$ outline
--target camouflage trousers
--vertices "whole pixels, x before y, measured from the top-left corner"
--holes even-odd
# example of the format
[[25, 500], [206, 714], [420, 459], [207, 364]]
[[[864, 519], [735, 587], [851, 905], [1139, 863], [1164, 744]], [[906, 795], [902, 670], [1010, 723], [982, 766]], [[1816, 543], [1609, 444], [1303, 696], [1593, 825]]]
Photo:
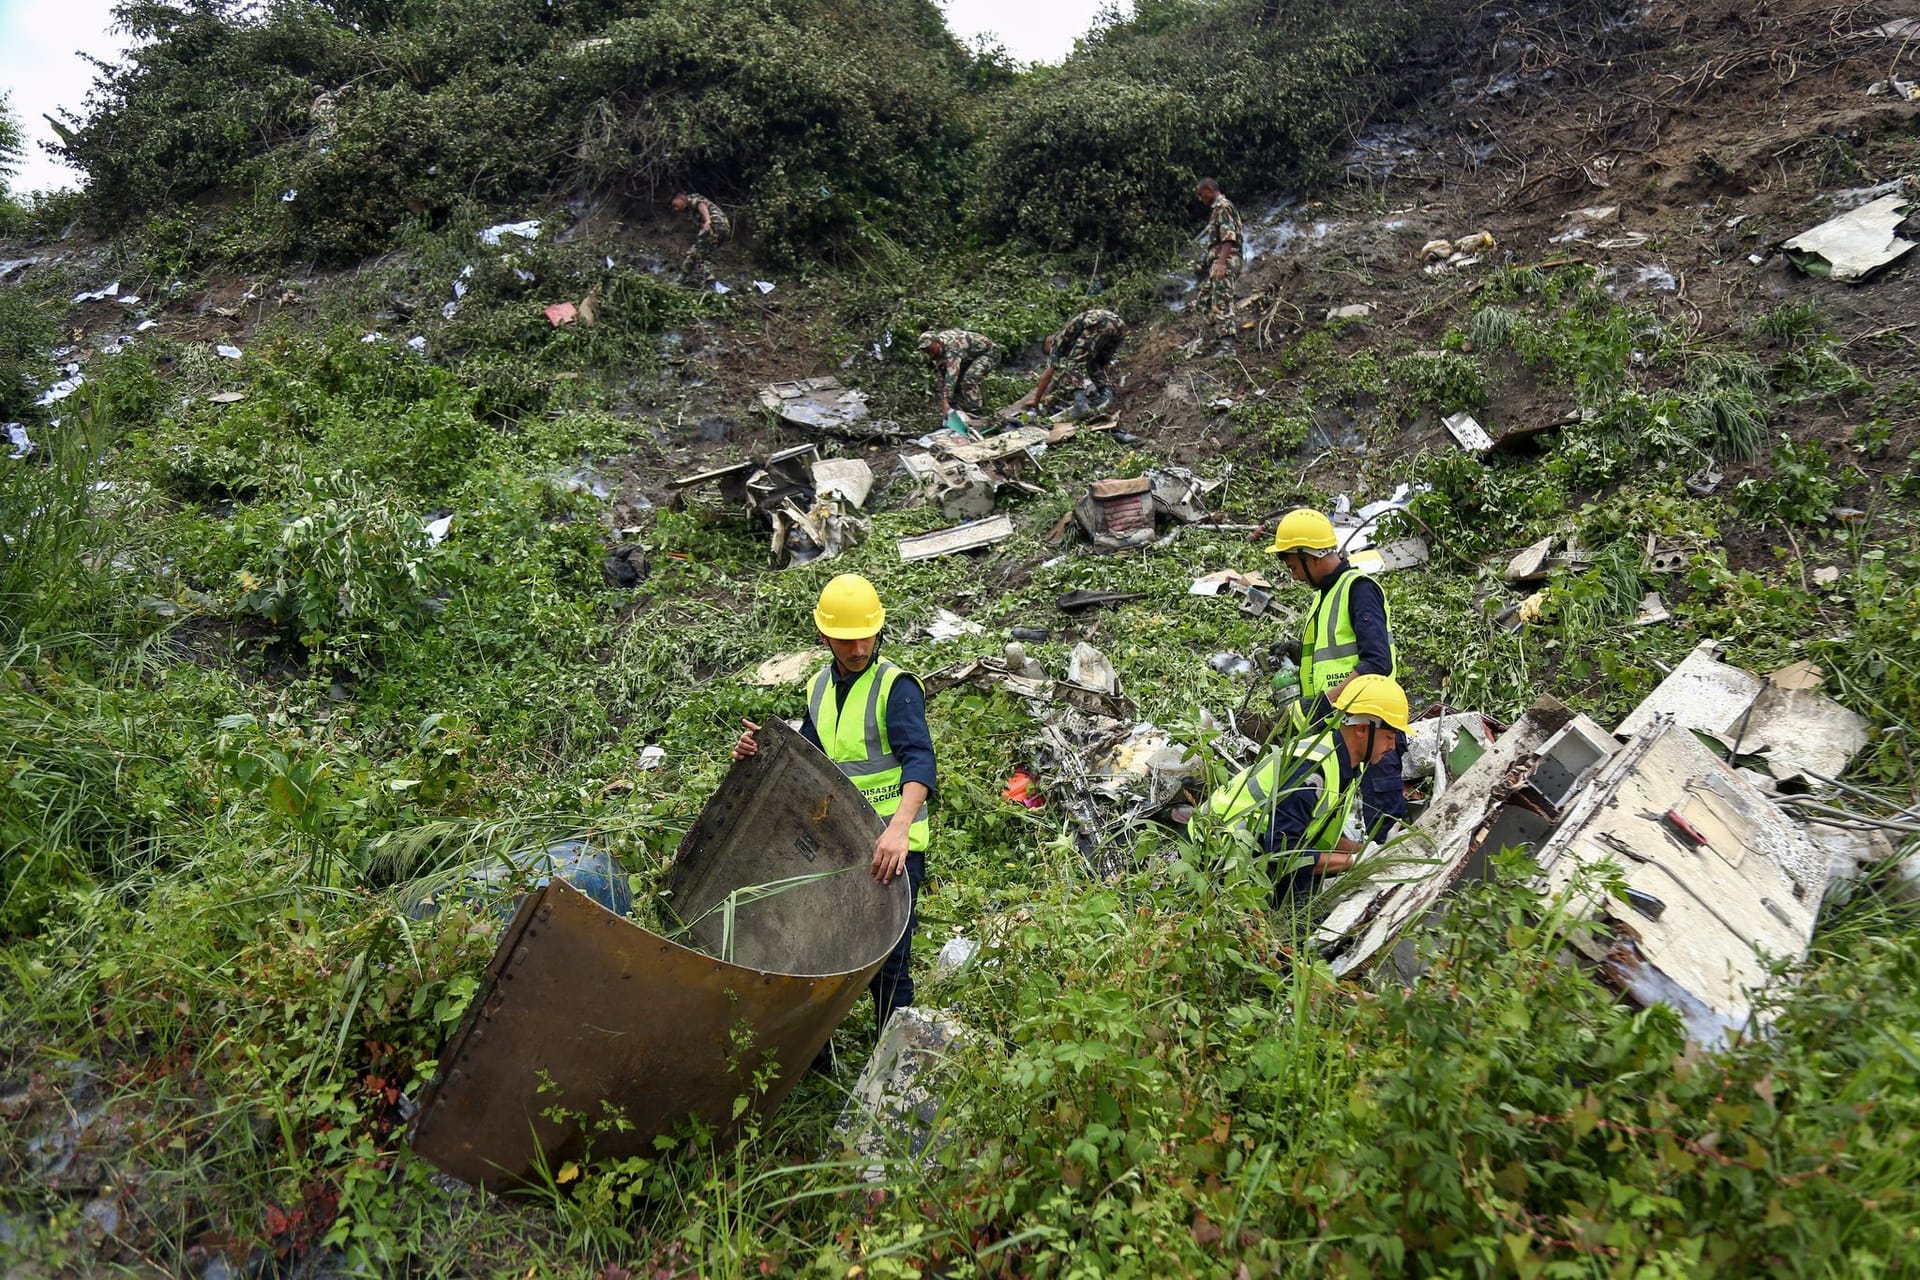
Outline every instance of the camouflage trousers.
[[969, 413], [984, 413], [983, 386], [984, 380], [997, 366], [997, 353], [990, 351], [966, 358], [954, 378], [950, 405]]
[[710, 228], [698, 232], [692, 245], [684, 256], [680, 266], [681, 275], [689, 280], [704, 282], [712, 278], [707, 263], [707, 256], [715, 252], [731, 238], [731, 226], [716, 220]]
[[1203, 276], [1199, 287], [1198, 306], [1205, 308], [1208, 328], [1217, 337], [1230, 338], [1236, 335], [1236, 324], [1233, 311], [1235, 289], [1240, 269], [1239, 261], [1230, 259], [1224, 277], [1216, 278], [1209, 272]]

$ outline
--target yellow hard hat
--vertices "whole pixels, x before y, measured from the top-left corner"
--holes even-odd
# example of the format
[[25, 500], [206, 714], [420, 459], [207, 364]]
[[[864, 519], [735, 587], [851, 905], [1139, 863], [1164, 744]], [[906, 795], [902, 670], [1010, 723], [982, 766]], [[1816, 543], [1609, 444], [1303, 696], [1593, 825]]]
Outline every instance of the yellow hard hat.
[[1270, 552], [1276, 554], [1298, 551], [1331, 552], [1337, 545], [1337, 535], [1330, 519], [1318, 510], [1300, 508], [1288, 512], [1279, 523]]
[[885, 612], [875, 588], [865, 577], [857, 574], [842, 574], [832, 579], [821, 591], [813, 616], [820, 633], [833, 639], [860, 639], [878, 634], [884, 625]]
[[1407, 696], [1401, 686], [1391, 677], [1377, 674], [1363, 674], [1351, 679], [1332, 701], [1335, 708], [1350, 717], [1368, 717], [1403, 733], [1408, 729], [1410, 716]]

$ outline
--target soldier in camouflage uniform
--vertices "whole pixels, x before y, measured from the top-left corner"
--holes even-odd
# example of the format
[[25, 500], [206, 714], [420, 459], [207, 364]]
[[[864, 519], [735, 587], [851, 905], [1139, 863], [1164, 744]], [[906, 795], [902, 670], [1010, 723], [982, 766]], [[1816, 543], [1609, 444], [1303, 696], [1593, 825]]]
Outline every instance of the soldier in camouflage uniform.
[[[1111, 310], [1095, 308], [1077, 314], [1069, 319], [1060, 331], [1044, 340], [1043, 349], [1048, 358], [1046, 368], [1026, 403], [1038, 406], [1043, 403], [1059, 369], [1081, 369], [1086, 385], [1088, 411], [1097, 412], [1111, 402], [1114, 392], [1109, 380], [1110, 365], [1127, 334], [1127, 327], [1123, 319]], [[1076, 395], [1076, 410], [1080, 398]]]
[[982, 386], [984, 379], [997, 365], [1000, 354], [999, 347], [984, 335], [961, 329], [922, 332], [917, 346], [940, 370], [940, 416], [944, 420], [953, 407], [971, 413], [984, 413]]
[[1235, 334], [1233, 310], [1235, 284], [1243, 263], [1242, 220], [1233, 204], [1221, 191], [1216, 178], [1201, 178], [1197, 193], [1200, 201], [1211, 209], [1205, 232], [1206, 248], [1195, 269], [1201, 280], [1199, 301], [1206, 309], [1210, 329], [1218, 338], [1231, 339]]
[[706, 263], [706, 256], [731, 239], [731, 222], [717, 203], [701, 195], [683, 192], [675, 195], [671, 203], [675, 212], [691, 212], [699, 227], [695, 240], [683, 259], [680, 268], [683, 279], [694, 284], [704, 284], [712, 278]]

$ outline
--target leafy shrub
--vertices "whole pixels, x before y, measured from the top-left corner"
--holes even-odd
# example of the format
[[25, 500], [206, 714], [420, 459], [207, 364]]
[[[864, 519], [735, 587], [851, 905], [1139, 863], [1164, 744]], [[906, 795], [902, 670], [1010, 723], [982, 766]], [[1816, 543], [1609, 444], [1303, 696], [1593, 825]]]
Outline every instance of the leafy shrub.
[[402, 510], [391, 497], [372, 490], [361, 477], [335, 474], [311, 484], [300, 512], [283, 523], [249, 519], [241, 523], [239, 533], [259, 568], [240, 571], [240, 608], [274, 623], [289, 637], [313, 651], [326, 643], [350, 653], [377, 635], [412, 625], [425, 616], [433, 579], [428, 550], [416, 516]]
[[1051, 247], [1096, 246], [1133, 251], [1155, 243], [1174, 226], [1192, 228], [1204, 214], [1191, 193], [1199, 176], [1218, 176], [1229, 194], [1269, 189], [1309, 172], [1381, 87], [1375, 75], [1416, 37], [1435, 5], [1354, 3], [1338, 6], [1253, 0], [1173, 2], [1140, 6], [1132, 20], [1112, 24], [1025, 93], [1004, 98], [985, 126], [976, 203], [988, 231], [1012, 231]]
[[948, 224], [968, 135], [957, 97], [970, 61], [927, 0], [690, 0], [632, 6], [597, 0], [559, 6], [536, 0], [370, 5], [277, 0], [257, 8], [240, 0], [130, 0], [119, 12], [137, 41], [123, 66], [106, 69], [65, 154], [87, 172], [95, 212], [116, 227], [215, 189], [240, 192], [217, 237], [233, 252], [348, 259], [382, 246], [407, 219], [438, 216], [472, 199], [488, 205], [545, 198], [556, 184], [579, 184], [657, 199], [676, 186], [694, 186], [745, 206], [749, 227], [776, 252], [837, 236], [868, 221], [906, 232]]
[[1394, 359], [1387, 369], [1394, 392], [1411, 411], [1429, 409], [1444, 414], [1477, 407], [1485, 403], [1487, 395], [1484, 371], [1476, 358], [1452, 352], [1417, 354]]
[[1818, 440], [1799, 444], [1784, 435], [1772, 454], [1770, 475], [1743, 479], [1735, 489], [1735, 500], [1744, 514], [1756, 520], [1774, 520], [1789, 524], [1818, 525], [1827, 521], [1850, 467], [1837, 470]]

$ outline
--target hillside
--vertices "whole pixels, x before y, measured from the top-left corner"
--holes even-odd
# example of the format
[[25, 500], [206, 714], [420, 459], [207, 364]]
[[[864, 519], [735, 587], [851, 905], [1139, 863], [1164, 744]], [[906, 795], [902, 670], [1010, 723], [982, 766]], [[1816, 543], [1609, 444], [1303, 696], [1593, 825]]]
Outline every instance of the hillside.
[[[0, 576], [0, 1258], [11, 1275], [1053, 1275], [1915, 1275], [1920, 949], [1912, 897], [1920, 686], [1920, 253], [1849, 284], [1795, 266], [1782, 243], [1868, 201], [1920, 191], [1920, 39], [1909, 5], [1689, 0], [1647, 8], [1574, 0], [1463, 11], [1335, 0], [1157, 0], [1095, 30], [1063, 67], [1023, 69], [954, 41], [927, 0], [129, 4], [139, 61], [104, 74], [68, 145], [90, 188], [19, 213], [0, 260]], [[1271, 709], [1263, 678], [1230, 661], [1293, 637], [1302, 600], [1265, 547], [1282, 512], [1391, 498], [1378, 538], [1424, 537], [1431, 559], [1384, 578], [1411, 700], [1512, 722], [1543, 694], [1612, 726], [1705, 638], [1754, 673], [1809, 659], [1871, 733], [1834, 801], [1901, 841], [1897, 859], [1832, 887], [1808, 952], [1756, 998], [1768, 1028], [1704, 1050], [1669, 1007], [1636, 1008], [1562, 959], [1582, 927], [1515, 853], [1418, 932], [1424, 977], [1334, 976], [1311, 932], [1339, 896], [1270, 912], [1266, 860], [1107, 811], [1093, 840], [1044, 708], [965, 682], [928, 701], [941, 778], [915, 961], [922, 997], [972, 1030], [934, 1082], [943, 1140], [874, 1181], [834, 1125], [876, 1032], [865, 998], [835, 1038], [843, 1059], [729, 1142], [688, 1131], [644, 1159], [569, 1161], [527, 1196], [472, 1190], [411, 1155], [403, 1129], [492, 954], [501, 917], [466, 881], [516, 853], [579, 837], [612, 854], [645, 905], [727, 763], [739, 721], [798, 716], [803, 693], [755, 672], [812, 642], [814, 597], [836, 572], [866, 573], [887, 598], [887, 654], [918, 673], [1000, 654], [1014, 627], [1053, 676], [1083, 640], [1108, 656], [1140, 719], [1211, 752]], [[1053, 442], [996, 501], [1014, 532], [985, 551], [904, 562], [895, 543], [951, 523], [896, 478], [867, 502], [868, 536], [836, 557], [772, 568], [766, 524], [690, 476], [807, 443], [888, 476], [937, 423], [921, 330], [977, 328], [1006, 349], [988, 403], [1026, 393], [1046, 334], [1088, 305], [1125, 315], [1117, 417]], [[1099, 555], [1069, 519], [1091, 482], [1174, 466], [1208, 480], [1210, 518], [1134, 551]], [[1200, 339], [1190, 262], [1200, 175], [1217, 174], [1248, 220], [1234, 345]], [[811, 433], [760, 408], [763, 385], [830, 374], [866, 394], [873, 432]], [[722, 291], [676, 278], [693, 227], [666, 200], [690, 186], [734, 211], [740, 236], [712, 260]], [[1223, 568], [1281, 582], [1263, 618], [1188, 589]], [[1543, 583], [1508, 584], [1509, 558], [1550, 534], [1582, 551]], [[935, 974], [934, 953], [955, 937], [987, 944], [972, 964]], [[1500, 443], [1468, 452], [1442, 420], [1465, 410]], [[1002, 798], [1016, 769], [1037, 775], [1038, 809]], [[1130, 596], [1080, 613], [1055, 604], [1073, 590]]]

